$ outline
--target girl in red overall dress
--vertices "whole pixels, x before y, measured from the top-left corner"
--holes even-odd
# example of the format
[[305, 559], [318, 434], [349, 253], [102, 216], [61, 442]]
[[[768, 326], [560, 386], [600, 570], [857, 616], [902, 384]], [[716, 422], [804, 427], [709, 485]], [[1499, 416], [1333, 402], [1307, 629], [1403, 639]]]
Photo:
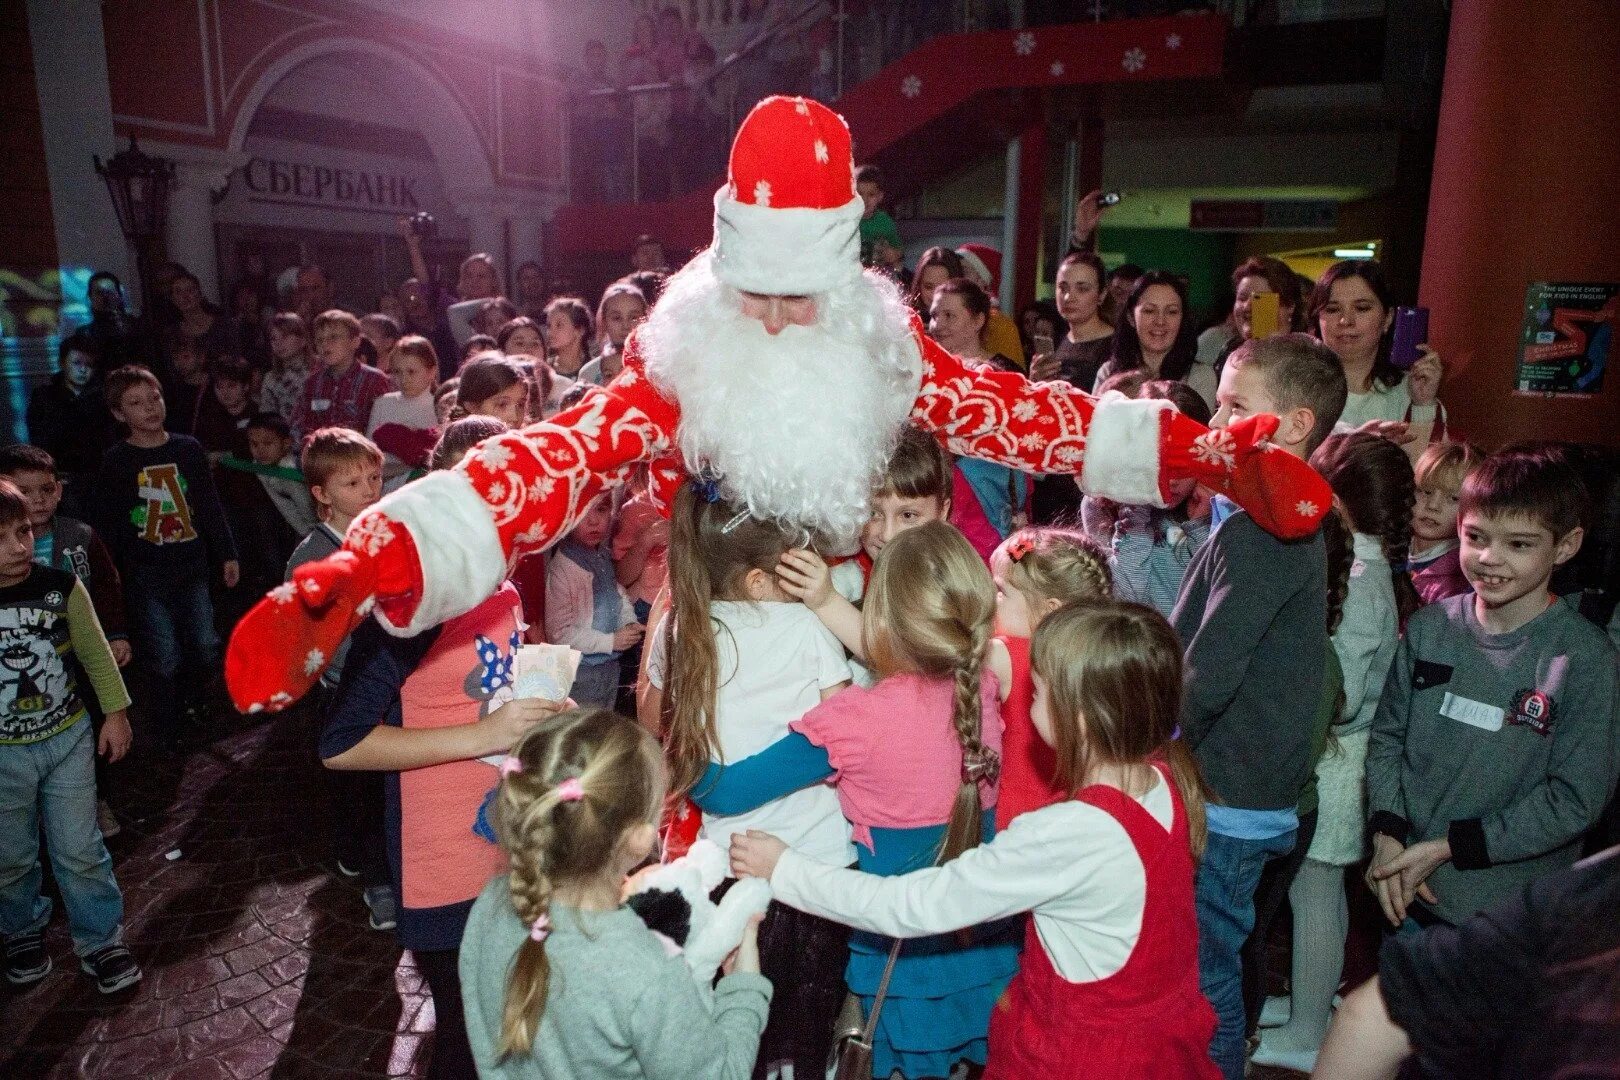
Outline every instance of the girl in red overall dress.
[[1181, 648], [1163, 617], [1143, 606], [1082, 599], [1043, 619], [1033, 636], [1034, 726], [1055, 752], [1059, 781], [1074, 797], [1019, 815], [995, 838], [943, 866], [886, 879], [816, 863], [762, 832], [733, 838], [732, 871], [769, 877], [777, 901], [863, 929], [899, 937], [938, 934], [1027, 910], [1031, 915], [1022, 965], [992, 1017], [985, 1080], [1072, 1078], [1215, 1080], [1219, 1075], [1207, 1052], [1216, 1017], [1198, 988], [1194, 872], [1204, 830], [1202, 786], [1188, 752], [1171, 738], [1180, 708]]

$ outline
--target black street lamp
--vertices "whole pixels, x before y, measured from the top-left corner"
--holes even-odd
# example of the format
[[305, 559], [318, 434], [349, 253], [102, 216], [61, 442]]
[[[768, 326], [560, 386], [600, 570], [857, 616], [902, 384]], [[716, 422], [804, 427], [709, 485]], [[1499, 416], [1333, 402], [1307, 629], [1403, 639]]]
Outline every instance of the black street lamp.
[[104, 164], [98, 155], [93, 158], [97, 172], [106, 182], [122, 232], [135, 251], [143, 298], [143, 312], [151, 311], [150, 283], [153, 279], [154, 249], [163, 237], [167, 217], [169, 192], [174, 182], [175, 165], [172, 161], [142, 153], [133, 137], [128, 148], [117, 153]]

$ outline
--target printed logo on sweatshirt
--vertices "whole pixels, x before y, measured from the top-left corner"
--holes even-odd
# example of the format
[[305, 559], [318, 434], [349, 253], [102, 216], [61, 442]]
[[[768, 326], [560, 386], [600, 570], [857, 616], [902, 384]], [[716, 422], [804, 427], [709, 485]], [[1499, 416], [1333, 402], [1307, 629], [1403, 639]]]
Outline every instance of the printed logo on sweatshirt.
[[137, 479], [140, 502], [131, 512], [130, 518], [142, 541], [156, 545], [183, 543], [198, 538], [186, 494], [187, 484], [176, 463], [148, 466], [140, 472]]
[[1519, 691], [1514, 697], [1507, 723], [1527, 727], [1543, 736], [1549, 735], [1555, 719], [1555, 703], [1549, 695], [1537, 689], [1532, 688]]

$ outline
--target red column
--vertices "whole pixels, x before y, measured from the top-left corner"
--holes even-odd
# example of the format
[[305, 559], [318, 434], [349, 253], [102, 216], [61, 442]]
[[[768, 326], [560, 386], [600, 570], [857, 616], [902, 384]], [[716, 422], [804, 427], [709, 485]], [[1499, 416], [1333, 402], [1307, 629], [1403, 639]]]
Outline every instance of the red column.
[[1620, 81], [1615, 78], [1615, 58], [1620, 55], [1620, 5], [1604, 0], [1527, 5], [1511, 0], [1470, 0], [1453, 5], [1422, 267], [1420, 301], [1432, 309], [1431, 340], [1449, 369], [1441, 393], [1460, 432], [1490, 448], [1529, 437], [1620, 444], [1620, 348], [1612, 352], [1600, 396], [1550, 398], [1513, 393], [1526, 284], [1533, 281], [1620, 282]]
[[1016, 245], [1013, 271], [1015, 310], [1007, 314], [1013, 316], [1035, 297], [1044, 211], [1047, 161], [1047, 136], [1045, 98], [1037, 98], [1027, 124], [1020, 133], [1019, 188], [1017, 196]]

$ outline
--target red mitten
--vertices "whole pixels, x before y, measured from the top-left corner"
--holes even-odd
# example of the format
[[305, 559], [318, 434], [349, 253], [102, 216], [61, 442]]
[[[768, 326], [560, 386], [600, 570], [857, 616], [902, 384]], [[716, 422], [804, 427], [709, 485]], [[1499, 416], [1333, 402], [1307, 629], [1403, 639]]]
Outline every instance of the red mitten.
[[313, 686], [341, 644], [379, 600], [408, 620], [420, 571], [412, 541], [404, 529], [398, 529], [397, 541], [381, 547], [377, 553], [348, 548], [294, 569], [292, 580], [272, 590], [245, 615], [233, 632], [225, 660], [226, 681], [233, 702], [241, 713], [277, 712], [291, 705]]
[[1221, 429], [1206, 429], [1178, 412], [1167, 413], [1171, 431], [1164, 447], [1166, 475], [1189, 476], [1238, 503], [1264, 530], [1282, 539], [1298, 539], [1311, 536], [1332, 504], [1333, 492], [1325, 480], [1305, 461], [1271, 444], [1268, 440], [1278, 427], [1278, 418], [1268, 415], [1247, 417]]

